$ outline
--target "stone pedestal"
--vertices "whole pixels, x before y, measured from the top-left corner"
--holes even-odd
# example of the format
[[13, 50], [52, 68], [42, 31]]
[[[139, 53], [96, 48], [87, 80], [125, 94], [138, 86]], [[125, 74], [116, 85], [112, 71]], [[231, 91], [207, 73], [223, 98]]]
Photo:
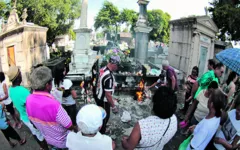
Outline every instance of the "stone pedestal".
[[148, 55], [148, 48], [149, 36], [149, 32], [153, 29], [149, 27], [137, 27], [134, 29], [136, 33], [135, 48], [135, 55], [134, 53], [135, 58], [139, 60], [141, 63], [145, 63], [146, 60]]
[[135, 48], [135, 58], [141, 62], [141, 63], [145, 63], [145, 62], [148, 57], [147, 58], [148, 52], [148, 48], [149, 36], [149, 32], [153, 29], [150, 27], [148, 27], [147, 14], [147, 6], [149, 2], [148, 0], [139, 0], [138, 2], [140, 10], [139, 11], [139, 15], [137, 23], [135, 28], [134, 29], [136, 33]]
[[96, 59], [97, 53], [91, 50], [90, 49], [90, 33], [93, 31], [90, 29], [85, 28], [82, 28], [75, 30], [76, 34], [76, 39], [75, 46], [73, 51], [72, 60], [72, 64], [70, 64], [70, 70], [69, 74], [85, 74], [86, 76], [91, 75], [90, 72], [93, 65]]

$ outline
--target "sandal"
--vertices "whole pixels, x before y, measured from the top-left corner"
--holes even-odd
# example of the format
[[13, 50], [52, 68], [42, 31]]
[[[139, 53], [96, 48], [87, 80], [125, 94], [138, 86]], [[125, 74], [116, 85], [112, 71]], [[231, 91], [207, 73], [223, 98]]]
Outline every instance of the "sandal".
[[26, 143], [26, 139], [23, 139], [20, 141], [19, 142], [20, 145], [24, 145]]

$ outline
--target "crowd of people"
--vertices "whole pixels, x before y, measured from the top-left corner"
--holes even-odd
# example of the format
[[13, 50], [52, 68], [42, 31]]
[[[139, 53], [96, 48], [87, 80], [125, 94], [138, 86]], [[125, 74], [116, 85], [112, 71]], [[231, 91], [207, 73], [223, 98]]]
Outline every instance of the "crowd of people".
[[[110, 137], [106, 135], [109, 131], [107, 125], [111, 112], [118, 113], [118, 109], [113, 98], [115, 83], [113, 72], [118, 70], [118, 67], [121, 61], [119, 56], [112, 56], [106, 66], [100, 69], [99, 80], [97, 85], [95, 98], [96, 104], [86, 104], [77, 112], [76, 100], [77, 96], [76, 91], [72, 89], [73, 84], [71, 80], [65, 78], [66, 74], [66, 70], [62, 68], [57, 70], [54, 79], [50, 68], [43, 66], [39, 66], [30, 73], [31, 91], [21, 85], [22, 79], [22, 75], [20, 69], [14, 65], [10, 67], [7, 75], [12, 84], [10, 88], [7, 86], [4, 73], [0, 72], [0, 129], [12, 148], [18, 143], [13, 142], [12, 139], [18, 141], [21, 146], [27, 142], [25, 138], [20, 137], [14, 128], [20, 129], [23, 124], [28, 127], [37, 142], [42, 150], [55, 149], [62, 150], [66, 149], [75, 150], [85, 149], [83, 150], [111, 150], [116, 149], [116, 144]], [[184, 116], [179, 124], [183, 134], [188, 137], [180, 146], [179, 148], [188, 150], [193, 149], [199, 150], [210, 149], [217, 149], [219, 150], [240, 148], [239, 140], [240, 138], [240, 95], [235, 95], [236, 87], [235, 83], [239, 76], [234, 72], [230, 73], [226, 83], [220, 84], [219, 78], [224, 74], [224, 67], [222, 63], [217, 63], [213, 60], [209, 60], [208, 68], [209, 70], [200, 77], [198, 77], [199, 71], [197, 66], [194, 66], [191, 73], [187, 78], [185, 85], [185, 99], [184, 106], [180, 111]], [[175, 114], [177, 107], [177, 93], [178, 89], [177, 76], [173, 68], [169, 65], [168, 61], [163, 61], [162, 66], [163, 70], [157, 82], [147, 88], [155, 88], [155, 93], [152, 98], [153, 107], [152, 110], [152, 115], [138, 121], [135, 125], [130, 135], [122, 137], [122, 148], [129, 150], [137, 149], [152, 150], [161, 150], [173, 138], [177, 131], [178, 127], [178, 120]], [[12, 124], [5, 114], [5, 111], [9, 112], [14, 122]]]

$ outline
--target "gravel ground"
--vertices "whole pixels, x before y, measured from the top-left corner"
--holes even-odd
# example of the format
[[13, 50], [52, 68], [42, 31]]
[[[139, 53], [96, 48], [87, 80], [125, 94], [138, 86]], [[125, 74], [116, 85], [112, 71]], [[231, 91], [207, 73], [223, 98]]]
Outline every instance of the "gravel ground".
[[[119, 114], [111, 114], [111, 119], [109, 122], [110, 127], [109, 127], [111, 132], [110, 135], [111, 136], [114, 138], [117, 144], [117, 150], [122, 150], [121, 143], [121, 136], [127, 133], [124, 133], [124, 129], [129, 129], [128, 132], [129, 134], [131, 131], [131, 129], [137, 120], [136, 121], [136, 116], [131, 118], [135, 118], [135, 121], [134, 119], [129, 123], [123, 123], [120, 121], [119, 120], [121, 116], [121, 114], [123, 110], [121, 110]], [[39, 148], [39, 146], [30, 133], [29, 129], [24, 126], [20, 130], [16, 129], [16, 131], [22, 136], [20, 137], [24, 137], [27, 139], [27, 143], [25, 145], [21, 146], [18, 144], [15, 148], [11, 148], [5, 138], [1, 132], [0, 133], [0, 140], [1, 150], [8, 150], [12, 149], [19, 150], [38, 150]], [[181, 136], [179, 129], [176, 134], [172, 140], [166, 145], [165, 144], [164, 150], [177, 150], [179, 145], [184, 139], [186, 137]], [[178, 100], [179, 104], [178, 107], [180, 107], [184, 99], [183, 91], [179, 91], [178, 96]], [[148, 112], [148, 113], [139, 114], [143, 116], [139, 118], [146, 117], [150, 112]], [[147, 108], [149, 110], [147, 107], [141, 106], [140, 108], [146, 109]], [[79, 107], [84, 103], [80, 102], [82, 103], [79, 103]]]

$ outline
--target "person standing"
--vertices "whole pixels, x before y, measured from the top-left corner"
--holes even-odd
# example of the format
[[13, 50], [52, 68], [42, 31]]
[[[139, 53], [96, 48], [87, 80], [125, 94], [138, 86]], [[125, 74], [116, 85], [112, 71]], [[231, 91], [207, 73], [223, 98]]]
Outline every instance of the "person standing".
[[7, 110], [7, 112], [9, 112], [10, 113], [12, 117], [15, 122], [15, 124], [13, 124], [13, 127], [17, 126], [18, 129], [20, 129], [22, 125], [21, 121], [20, 120], [19, 116], [16, 112], [13, 106], [13, 102], [12, 101], [9, 97], [8, 91], [8, 87], [5, 80], [5, 76], [3, 72], [0, 72], [0, 102], [1, 100], [4, 104]]
[[20, 115], [20, 118], [24, 124], [28, 127], [36, 140], [40, 145], [41, 148], [43, 149], [47, 149], [47, 144], [43, 136], [40, 131], [33, 126], [28, 117], [26, 110], [26, 100], [27, 98], [30, 94], [29, 90], [24, 87], [20, 85], [22, 81], [22, 77], [21, 72], [19, 68], [15, 66], [11, 66], [8, 71], [7, 74], [9, 79], [12, 83], [12, 85], [9, 89], [9, 95], [14, 105], [18, 111]]
[[191, 96], [191, 92], [193, 84], [197, 81], [198, 73], [198, 68], [199, 67], [195, 66], [192, 68], [192, 71], [191, 75], [189, 75], [185, 84], [186, 93], [185, 94], [185, 98], [184, 107], [181, 109], [179, 110], [185, 115], [189, 107], [189, 105], [191, 101], [187, 101], [190, 96]]
[[215, 134], [220, 124], [220, 121], [222, 113], [222, 109], [224, 109], [226, 104], [226, 98], [224, 94], [221, 90], [217, 89], [219, 90], [215, 90], [211, 95], [208, 101], [208, 106], [209, 112], [207, 116], [200, 122], [196, 125], [194, 125], [190, 127], [189, 128], [190, 131], [193, 132], [191, 140], [187, 148], [187, 150], [193, 150], [191, 149], [198, 150], [204, 150], [207, 146]]
[[68, 130], [72, 130], [74, 129], [70, 118], [67, 113], [61, 105], [59, 101], [54, 99], [54, 98], [50, 93], [50, 92], [52, 88], [52, 74], [50, 69], [46, 67], [40, 67], [33, 70], [33, 71], [30, 77], [31, 85], [33, 92], [34, 93], [29, 96], [28, 96], [26, 104], [27, 113], [28, 113], [30, 119], [33, 123], [42, 133], [48, 144], [49, 144], [55, 148], [55, 147], [58, 149], [62, 149], [66, 148], [66, 141], [67, 135], [70, 131]]
[[72, 88], [73, 84], [71, 80], [65, 78], [67, 71], [66, 73], [66, 69], [63, 69], [60, 68], [56, 69], [54, 82], [53, 86], [58, 89], [60, 88], [61, 91], [63, 91], [62, 104], [63, 107], [66, 111], [70, 117], [74, 126], [76, 126], [76, 117], [77, 113], [76, 100], [75, 100], [77, 97], [76, 91]]
[[67, 137], [67, 144], [66, 144], [69, 149], [70, 150], [114, 150], [115, 148], [115, 143], [109, 136], [101, 134], [99, 131], [102, 125], [103, 121], [103, 120], [106, 116], [106, 113], [104, 109], [94, 104], [89, 104], [84, 106], [80, 109], [80, 110], [77, 115], [77, 125], [78, 123], [79, 132], [78, 133], [70, 132]]
[[[217, 150], [233, 149], [237, 149], [240, 148], [240, 142], [239, 144], [240, 136], [240, 96], [239, 94], [236, 98], [235, 103], [236, 108], [228, 112], [224, 115], [222, 115], [222, 125], [221, 129], [218, 130], [214, 139], [214, 145]], [[213, 147], [212, 149], [214, 149]]]
[[167, 86], [176, 92], [178, 90], [177, 77], [176, 73], [173, 68], [169, 66], [169, 62], [166, 60], [165, 59], [162, 63], [162, 67], [164, 71], [165, 70], [166, 72]]
[[113, 72], [118, 70], [118, 65], [120, 64], [120, 60], [121, 61], [119, 56], [111, 56], [109, 62], [106, 67], [102, 68], [100, 71], [100, 86], [98, 90], [96, 103], [97, 103], [98, 106], [100, 106], [106, 110], [107, 115], [103, 122], [103, 125], [100, 131], [100, 133], [105, 134], [106, 130], [106, 126], [110, 116], [110, 107], [112, 107], [113, 114], [118, 112], [118, 108], [115, 106], [113, 97], [112, 96], [114, 92], [115, 83], [115, 79], [113, 73]]
[[222, 88], [225, 93], [226, 95], [227, 93], [228, 99], [228, 104], [226, 110], [230, 109], [232, 108], [231, 104], [233, 104], [233, 100], [234, 94], [236, 90], [236, 86], [235, 84], [238, 78], [238, 76], [235, 72], [231, 72], [228, 77], [228, 79], [227, 79], [225, 84], [224, 84]]
[[201, 91], [208, 88], [208, 87], [212, 81], [216, 81], [219, 85], [219, 78], [223, 75], [224, 71], [224, 65], [222, 63], [218, 63], [217, 65], [216, 63], [214, 70], [209, 71], [202, 75], [197, 81], [198, 82], [195, 82], [192, 88], [191, 95], [188, 99], [187, 101], [189, 101], [194, 98], [195, 100], [196, 98]]
[[0, 129], [9, 143], [12, 148], [16, 146], [16, 143], [13, 142], [9, 139], [11, 138], [18, 141], [20, 145], [22, 145], [26, 143], [26, 139], [21, 139], [21, 138], [17, 132], [10, 126], [8, 122], [9, 122], [6, 118], [5, 112], [3, 111], [4, 107], [5, 107], [3, 103], [0, 103]]
[[165, 144], [166, 144], [170, 141], [177, 131], [177, 119], [174, 113], [175, 113], [177, 106], [177, 97], [175, 93], [174, 95], [174, 91], [169, 88], [163, 86], [163, 87], [158, 88], [158, 89], [155, 93], [152, 99], [153, 105], [153, 106], [152, 110], [154, 114], [146, 118], [139, 120], [135, 125], [129, 137], [124, 136], [123, 138], [122, 136], [122, 145], [124, 149], [132, 150], [136, 148], [143, 150], [161, 150], [163, 149]]
[[217, 62], [213, 59], [209, 59], [208, 62], [208, 69], [209, 71], [214, 70], [216, 63]]

